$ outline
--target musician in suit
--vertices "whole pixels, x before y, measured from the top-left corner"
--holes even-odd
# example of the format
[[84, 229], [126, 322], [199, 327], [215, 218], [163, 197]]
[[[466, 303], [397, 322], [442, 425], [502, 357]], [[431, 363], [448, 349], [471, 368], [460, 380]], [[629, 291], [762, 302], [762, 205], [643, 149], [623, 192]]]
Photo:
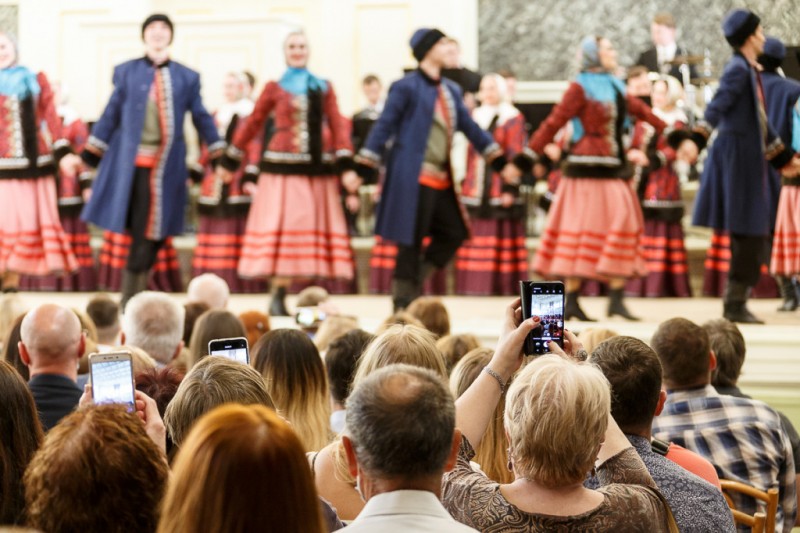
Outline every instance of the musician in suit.
[[[651, 37], [655, 46], [641, 53], [635, 64], [644, 66], [651, 72], [656, 72], [660, 74], [668, 74], [683, 82], [682, 74], [679, 66], [669, 63], [677, 57], [689, 55], [689, 51], [676, 43], [676, 26], [674, 18], [670, 13], [663, 12], [655, 15], [651, 24]], [[690, 78], [696, 78], [697, 74], [694, 67], [690, 66]]]

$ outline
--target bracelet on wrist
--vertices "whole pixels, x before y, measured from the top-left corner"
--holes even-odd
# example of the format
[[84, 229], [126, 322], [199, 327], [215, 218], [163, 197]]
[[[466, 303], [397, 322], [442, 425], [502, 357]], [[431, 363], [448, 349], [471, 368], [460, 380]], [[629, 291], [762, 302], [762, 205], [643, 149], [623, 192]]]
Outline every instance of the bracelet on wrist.
[[500, 393], [503, 394], [506, 389], [506, 384], [498, 373], [493, 370], [488, 366], [485, 366], [483, 370], [497, 381], [500, 388]]

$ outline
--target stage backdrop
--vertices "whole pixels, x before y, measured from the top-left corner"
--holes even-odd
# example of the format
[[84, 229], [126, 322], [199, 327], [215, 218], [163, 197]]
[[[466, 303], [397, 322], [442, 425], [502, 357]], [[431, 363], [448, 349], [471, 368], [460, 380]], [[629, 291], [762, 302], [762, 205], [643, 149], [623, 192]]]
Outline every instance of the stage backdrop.
[[619, 52], [621, 65], [631, 65], [642, 51], [652, 46], [649, 30], [650, 22], [655, 12], [666, 11], [673, 13], [679, 30], [677, 42], [696, 54], [702, 54], [706, 48], [710, 51], [714, 73], [718, 75], [731, 53], [720, 29], [721, 20], [730, 9], [746, 6], [760, 15], [768, 35], [779, 37], [788, 44], [800, 44], [800, 2], [795, 0], [587, 0], [479, 0], [479, 65], [482, 73], [511, 67], [521, 81], [568, 80], [576, 71], [576, 51], [579, 42], [584, 35], [599, 34], [610, 38]]

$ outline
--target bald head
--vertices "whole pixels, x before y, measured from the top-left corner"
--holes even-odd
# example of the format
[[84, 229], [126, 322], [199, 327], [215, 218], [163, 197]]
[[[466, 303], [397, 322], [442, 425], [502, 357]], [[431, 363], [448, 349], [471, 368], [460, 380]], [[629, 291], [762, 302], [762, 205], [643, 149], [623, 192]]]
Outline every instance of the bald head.
[[21, 325], [21, 342], [24, 346], [30, 360], [29, 366], [67, 362], [74, 366], [74, 361], [82, 355], [82, 328], [79, 320], [73, 311], [68, 308], [53, 304], [42, 304], [31, 310], [24, 318]]

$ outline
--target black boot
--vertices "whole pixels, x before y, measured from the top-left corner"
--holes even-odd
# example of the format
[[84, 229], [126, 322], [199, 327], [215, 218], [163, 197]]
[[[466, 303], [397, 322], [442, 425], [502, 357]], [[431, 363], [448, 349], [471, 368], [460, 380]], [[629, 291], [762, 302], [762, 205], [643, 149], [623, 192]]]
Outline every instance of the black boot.
[[288, 290], [283, 285], [278, 287], [274, 287], [271, 293], [271, 300], [268, 312], [270, 316], [290, 316], [285, 304], [285, 298]]
[[609, 318], [618, 315], [630, 321], [638, 321], [641, 319], [631, 314], [624, 304], [623, 297], [623, 288], [616, 289], [610, 289], [609, 294], [609, 302], [607, 315]]
[[133, 272], [127, 269], [124, 269], [122, 274], [121, 287], [121, 297], [120, 306], [123, 313], [128, 302], [132, 297], [146, 289], [148, 280], [148, 272]]
[[420, 295], [419, 284], [411, 280], [401, 279], [394, 279], [392, 282], [392, 289], [393, 307], [394, 313], [404, 309], [409, 306], [410, 303]]
[[779, 276], [776, 277], [783, 300], [782, 304], [777, 310], [781, 312], [788, 312], [795, 311], [800, 304], [797, 291], [792, 279], [787, 277]]
[[564, 314], [565, 321], [574, 318], [575, 318], [581, 321], [588, 322], [595, 322], [596, 320], [588, 317], [581, 308], [578, 301], [578, 291], [566, 293], [566, 300]]
[[756, 317], [748, 310], [746, 305], [749, 294], [749, 288], [740, 282], [734, 281], [729, 279], [726, 288], [724, 298], [724, 308], [723, 317], [731, 322], [755, 324], [763, 324], [764, 322]]

